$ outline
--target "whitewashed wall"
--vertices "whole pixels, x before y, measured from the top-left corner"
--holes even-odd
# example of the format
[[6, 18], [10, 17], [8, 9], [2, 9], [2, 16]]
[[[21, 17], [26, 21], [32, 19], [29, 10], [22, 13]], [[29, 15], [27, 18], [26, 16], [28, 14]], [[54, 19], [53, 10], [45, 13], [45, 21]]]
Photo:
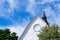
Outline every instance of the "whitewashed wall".
[[[27, 27], [26, 28], [20, 37], [19, 40], [38, 40], [37, 34], [38, 34], [40, 33], [35, 31], [41, 28], [42, 27], [43, 27], [47, 25], [42, 19], [37, 16], [27, 25]], [[33, 27], [36, 26], [37, 23], [38, 25], [37, 27]], [[34, 29], [35, 29], [35, 30], [34, 31]]]

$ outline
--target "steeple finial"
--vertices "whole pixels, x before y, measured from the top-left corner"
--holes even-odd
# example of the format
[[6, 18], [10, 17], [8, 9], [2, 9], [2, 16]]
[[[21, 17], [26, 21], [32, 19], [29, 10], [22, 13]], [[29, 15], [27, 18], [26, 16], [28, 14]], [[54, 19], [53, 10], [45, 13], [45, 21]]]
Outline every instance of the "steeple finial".
[[47, 18], [45, 14], [45, 11], [43, 11], [43, 15], [42, 19], [47, 23], [48, 26], [49, 24], [47, 20]]

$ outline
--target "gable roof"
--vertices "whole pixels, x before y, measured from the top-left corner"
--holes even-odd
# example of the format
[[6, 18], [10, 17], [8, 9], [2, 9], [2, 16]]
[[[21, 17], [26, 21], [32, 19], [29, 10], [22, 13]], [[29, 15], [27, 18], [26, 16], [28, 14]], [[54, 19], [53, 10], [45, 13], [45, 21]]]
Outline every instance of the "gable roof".
[[35, 26], [33, 25], [39, 24], [40, 26], [40, 28], [47, 25], [40, 17], [36, 16], [27, 26], [22, 34], [19, 39], [20, 40], [38, 40], [37, 34], [40, 32], [35, 32], [33, 28]]

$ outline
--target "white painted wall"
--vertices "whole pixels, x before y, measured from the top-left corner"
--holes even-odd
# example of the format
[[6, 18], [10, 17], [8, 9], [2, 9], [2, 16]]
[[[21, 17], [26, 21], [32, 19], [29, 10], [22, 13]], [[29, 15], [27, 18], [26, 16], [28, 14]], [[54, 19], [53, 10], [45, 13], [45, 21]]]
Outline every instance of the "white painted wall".
[[42, 19], [40, 19], [37, 15], [27, 26], [26, 28], [20, 37], [20, 39], [18, 40], [38, 40], [37, 34], [39, 33], [39, 32], [34, 31], [33, 27], [34, 29], [34, 25], [39, 24], [41, 26], [36, 27], [36, 30], [41, 29], [39, 28], [43, 27], [47, 25]]

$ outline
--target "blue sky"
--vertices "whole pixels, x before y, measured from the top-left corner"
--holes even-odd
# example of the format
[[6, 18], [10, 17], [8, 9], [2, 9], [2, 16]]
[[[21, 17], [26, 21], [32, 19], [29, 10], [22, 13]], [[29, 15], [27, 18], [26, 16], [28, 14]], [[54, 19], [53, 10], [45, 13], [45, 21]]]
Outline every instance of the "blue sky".
[[[45, 11], [46, 12], [47, 19], [50, 24], [54, 24], [54, 23], [60, 26], [60, 0], [0, 0], [0, 27], [1, 29], [8, 28], [16, 32], [17, 32], [17, 33], [20, 32], [21, 33], [20, 31], [23, 31], [24, 29], [27, 25], [35, 16], [39, 16], [41, 18], [43, 16], [43, 11]], [[18, 31], [18, 30], [20, 30]], [[20, 28], [20, 29], [19, 28]]]

